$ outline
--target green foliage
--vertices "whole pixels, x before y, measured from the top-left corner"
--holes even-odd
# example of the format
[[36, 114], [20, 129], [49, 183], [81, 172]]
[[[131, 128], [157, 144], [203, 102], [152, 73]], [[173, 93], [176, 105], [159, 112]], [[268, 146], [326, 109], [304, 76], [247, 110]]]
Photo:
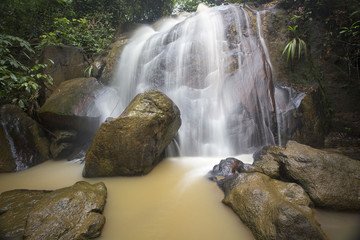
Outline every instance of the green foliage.
[[207, 6], [212, 7], [220, 4], [224, 1], [218, 0], [177, 0], [174, 7], [173, 13], [184, 12], [194, 12], [196, 11], [199, 4], [201, 3]]
[[33, 43], [41, 41], [41, 45], [50, 44], [66, 44], [84, 47], [88, 53], [98, 52], [106, 46], [112, 38], [116, 28], [125, 23], [132, 22], [151, 22], [165, 15], [169, 15], [173, 9], [174, 0], [159, 0], [155, 1], [151, 0], [82, 0], [2, 0], [0, 3], [0, 11], [2, 15], [0, 19], [0, 29], [2, 33], [19, 37]]
[[[31, 67], [29, 67], [23, 63], [20, 59], [29, 59], [31, 53], [35, 53], [28, 42], [20, 38], [4, 34], [0, 34], [0, 92], [1, 102], [10, 102], [17, 103], [22, 108], [26, 110], [32, 110], [36, 102], [41, 86], [44, 82], [52, 83], [52, 78], [48, 75], [42, 73], [42, 70], [48, 66], [47, 64], [37, 64]], [[16, 58], [12, 53], [12, 48], [18, 48], [18, 53]]]
[[106, 20], [106, 16], [100, 13], [95, 15], [83, 18], [70, 20], [66, 18], [55, 18], [53, 26], [54, 30], [46, 34], [40, 36], [41, 42], [38, 46], [40, 49], [48, 45], [69, 45], [81, 47], [87, 52], [90, 53], [99, 52], [106, 48], [111, 42], [113, 38], [113, 34], [115, 30], [111, 27], [110, 23]]
[[349, 76], [352, 72], [354, 68], [357, 74], [357, 79], [360, 79], [360, 65], [359, 61], [360, 57], [360, 10], [357, 10], [349, 15], [349, 26], [340, 27], [339, 33], [339, 37], [340, 37], [344, 46], [345, 54], [346, 55], [342, 58], [347, 62], [348, 66]]
[[176, 3], [174, 11], [177, 12], [194, 12], [196, 11], [199, 4], [203, 2], [200, 0], [180, 0]]
[[290, 57], [292, 62], [293, 61], [297, 51], [298, 59], [300, 59], [302, 55], [307, 55], [307, 47], [305, 41], [300, 38], [297, 36], [296, 35], [296, 31], [298, 26], [297, 25], [293, 27], [292, 26], [288, 26], [288, 30], [292, 32], [292, 33], [295, 37], [286, 45], [282, 53], [283, 56], [285, 53], [287, 61], [289, 61]]
[[0, 0], [0, 7], [1, 16], [0, 21], [0, 28], [3, 34], [4, 33], [22, 38], [28, 40], [36, 39], [42, 33], [50, 29], [54, 18], [65, 15], [70, 16], [72, 13], [71, 8], [69, 8], [65, 1], [61, 1], [53, 0]]

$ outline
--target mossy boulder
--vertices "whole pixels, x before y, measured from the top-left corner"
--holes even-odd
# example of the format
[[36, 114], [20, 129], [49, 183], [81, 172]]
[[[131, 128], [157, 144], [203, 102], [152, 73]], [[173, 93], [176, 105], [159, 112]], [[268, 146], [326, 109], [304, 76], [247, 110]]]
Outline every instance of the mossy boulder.
[[87, 239], [99, 236], [105, 223], [105, 218], [102, 214], [105, 205], [107, 194], [106, 186], [102, 183], [98, 183], [92, 185], [86, 182], [78, 182], [72, 186], [53, 191], [31, 190], [15, 190], [4, 192], [0, 195], [0, 239], [8, 240], [15, 239]]
[[96, 78], [77, 78], [75, 79], [69, 80], [62, 83], [46, 101], [39, 111], [39, 118], [43, 124], [52, 129], [72, 129], [87, 132], [95, 132], [100, 124], [101, 113], [95, 104], [96, 96], [102, 88], [102, 84], [98, 82]]
[[157, 91], [151, 90], [141, 94], [137, 95], [129, 105], [119, 117], [102, 124], [96, 133], [91, 146], [86, 156], [86, 161], [83, 173], [84, 177], [116, 176], [123, 175], [141, 175], [146, 174], [151, 171], [156, 164], [162, 159], [162, 154], [176, 134], [181, 124], [180, 112], [177, 106], [165, 95]]
[[31, 118], [18, 107], [13, 105], [4, 105], [0, 107], [0, 163], [0, 172], [13, 172], [23, 170], [43, 162], [49, 158], [49, 142], [44, 132], [38, 123]]
[[[254, 155], [254, 165], [270, 176], [297, 183], [303, 187], [317, 207], [328, 208], [338, 210], [360, 210], [360, 162], [347, 157], [343, 155], [313, 148], [293, 141], [288, 141], [286, 148], [276, 147], [266, 147]], [[273, 166], [270, 172], [266, 166]]]
[[294, 183], [287, 183], [273, 179], [263, 174], [255, 172], [256, 173], [244, 173], [236, 174], [229, 178], [226, 178], [222, 185], [225, 195], [223, 202], [227, 205], [231, 207], [240, 218], [250, 229], [253, 233], [256, 239], [282, 239], [286, 240], [291, 239], [328, 239], [314, 218], [311, 206], [313, 204], [303, 189], [298, 185]]
[[53, 80], [53, 86], [49, 86], [53, 91], [64, 81], [85, 76], [85, 70], [88, 68], [89, 64], [86, 57], [81, 48], [72, 46], [47, 46], [44, 50], [41, 58], [41, 62], [50, 63], [50, 67], [46, 69], [46, 73], [52, 76]]

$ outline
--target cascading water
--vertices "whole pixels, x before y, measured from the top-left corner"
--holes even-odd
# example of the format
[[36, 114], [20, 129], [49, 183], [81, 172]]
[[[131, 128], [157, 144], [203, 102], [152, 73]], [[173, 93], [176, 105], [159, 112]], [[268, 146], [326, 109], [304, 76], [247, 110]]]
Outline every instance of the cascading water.
[[270, 66], [261, 43], [253, 28], [256, 28], [247, 10], [239, 6], [226, 5], [202, 10], [186, 18], [181, 18], [166, 20], [156, 27], [145, 26], [139, 29], [122, 52], [116, 76], [116, 87], [119, 91], [119, 103], [112, 115], [116, 118], [136, 94], [150, 89], [154, 89], [164, 92], [177, 104], [181, 112], [182, 124], [178, 139], [180, 147], [180, 154], [187, 156], [232, 155], [253, 151], [252, 148], [275, 143], [274, 132], [276, 132], [276, 117]]

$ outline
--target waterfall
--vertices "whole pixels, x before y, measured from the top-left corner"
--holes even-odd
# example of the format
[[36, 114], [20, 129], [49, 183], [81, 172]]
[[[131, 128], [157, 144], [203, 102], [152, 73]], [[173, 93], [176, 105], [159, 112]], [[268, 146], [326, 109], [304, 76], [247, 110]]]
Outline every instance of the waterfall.
[[274, 93], [271, 76], [271, 66], [268, 55], [259, 36], [261, 31], [255, 32], [260, 25], [256, 26], [256, 15], [250, 15], [247, 9], [239, 6], [229, 5], [204, 9], [185, 18], [181, 17], [164, 20], [152, 26], [145, 26], [138, 29], [121, 54], [116, 74], [116, 87], [119, 92], [119, 103], [112, 116], [117, 117], [124, 109], [136, 94], [152, 89], [162, 91], [176, 103], [181, 112], [182, 123], [177, 140], [180, 147], [180, 154], [184, 156], [203, 156], [232, 155], [251, 152], [257, 147], [270, 144], [275, 144], [276, 121]]

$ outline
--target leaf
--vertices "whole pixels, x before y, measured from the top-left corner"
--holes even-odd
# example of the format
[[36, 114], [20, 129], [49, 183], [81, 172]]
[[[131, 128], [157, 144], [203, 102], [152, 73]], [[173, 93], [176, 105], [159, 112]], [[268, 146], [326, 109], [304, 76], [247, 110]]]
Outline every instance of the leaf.
[[19, 107], [24, 108], [25, 108], [25, 104], [24, 104], [23, 100], [19, 100], [18, 103]]
[[291, 49], [291, 59], [292, 61], [295, 55], [297, 42], [296, 39], [293, 39]]

